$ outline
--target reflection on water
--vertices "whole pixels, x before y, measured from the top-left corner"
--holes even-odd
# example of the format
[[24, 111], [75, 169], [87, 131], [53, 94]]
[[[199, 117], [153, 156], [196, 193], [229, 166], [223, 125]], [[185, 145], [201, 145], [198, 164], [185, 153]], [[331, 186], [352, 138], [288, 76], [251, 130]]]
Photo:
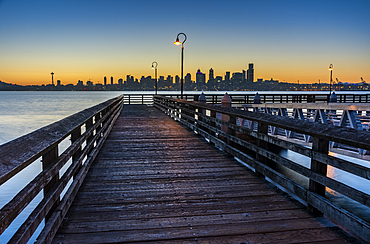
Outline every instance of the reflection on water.
[[[326, 188], [326, 197], [331, 201], [341, 207], [345, 209], [368, 222], [370, 222], [370, 208], [366, 207], [335, 191], [329, 188]], [[368, 194], [370, 194], [370, 182], [365, 179], [336, 168], [328, 166], [327, 176], [345, 184]], [[310, 168], [310, 158], [289, 150], [282, 150], [279, 154], [284, 157], [301, 165], [305, 167]], [[301, 175], [293, 171], [282, 166], [275, 166], [285, 175], [293, 180], [297, 182], [307, 189], [308, 189], [308, 178]], [[361, 165], [366, 167], [370, 167], [370, 162], [363, 160], [330, 152], [330, 155], [336, 157]]]

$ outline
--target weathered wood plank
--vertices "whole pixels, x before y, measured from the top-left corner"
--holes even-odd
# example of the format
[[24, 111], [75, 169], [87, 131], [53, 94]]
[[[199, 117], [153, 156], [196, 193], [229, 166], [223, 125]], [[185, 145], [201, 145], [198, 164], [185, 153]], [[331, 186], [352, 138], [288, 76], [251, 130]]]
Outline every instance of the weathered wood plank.
[[[112, 230], [108, 232], [73, 233], [72, 233], [68, 239], [68, 243], [101, 243], [103, 239], [105, 243], [130, 242], [159, 241], [170, 241], [178, 239], [193, 237], [195, 238], [204, 237], [217, 237], [226, 241], [231, 235], [242, 235], [260, 233], [271, 233], [291, 230], [302, 231], [300, 230], [319, 229], [326, 228], [321, 225], [318, 225], [317, 221], [311, 218], [307, 219], [301, 219], [285, 220], [283, 225], [280, 220], [255, 222], [249, 223], [243, 223], [243, 226], [237, 223], [225, 224], [204, 225], [198, 226], [192, 226], [190, 220], [188, 226], [184, 227], [153, 229], [147, 229], [144, 231], [137, 230], [121, 231]], [[66, 242], [66, 233], [61, 234], [57, 234], [54, 240], [55, 243], [62, 242]]]
[[269, 188], [262, 179], [258, 178], [239, 164], [179, 125], [153, 108], [137, 106], [124, 108], [105, 144], [94, 162], [69, 211], [52, 243], [66, 242], [71, 243], [163, 242], [180, 242], [218, 240], [224, 243], [231, 240], [271, 242], [296, 243], [306, 241], [314, 242], [320, 240], [341, 242], [337, 235], [319, 223], [304, 211], [303, 207], [288, 201], [281, 195]]

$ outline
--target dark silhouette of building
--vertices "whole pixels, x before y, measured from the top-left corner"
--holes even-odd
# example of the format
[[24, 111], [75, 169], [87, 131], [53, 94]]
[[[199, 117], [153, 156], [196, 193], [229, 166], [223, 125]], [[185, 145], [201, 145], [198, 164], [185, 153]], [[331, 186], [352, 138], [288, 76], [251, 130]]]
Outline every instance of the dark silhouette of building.
[[206, 75], [200, 71], [200, 70], [199, 68], [196, 74], [196, 85], [198, 90], [202, 90], [205, 89], [205, 85]]
[[254, 80], [254, 70], [253, 63], [249, 63], [249, 67], [247, 71], [247, 82], [252, 83]]
[[229, 82], [230, 80], [230, 73], [228, 70], [225, 75], [225, 80], [224, 78], [225, 82]]
[[108, 85], [107, 84], [107, 79], [105, 75], [104, 80], [104, 86]]
[[111, 85], [115, 84], [113, 82], [113, 77], [111, 75]]
[[123, 79], [121, 77], [118, 81], [118, 84], [121, 85], [123, 84]]
[[185, 77], [185, 84], [187, 85], [191, 85], [192, 84], [191, 75], [190, 73], [187, 73]]
[[158, 82], [158, 86], [159, 90], [160, 88], [164, 88], [165, 84], [165, 81], [164, 76], [159, 76]]
[[213, 82], [214, 78], [214, 70], [211, 68], [210, 67], [209, 74], [209, 81]]
[[165, 87], [172, 87], [173, 83], [173, 77], [170, 75], [169, 74], [165, 82]]

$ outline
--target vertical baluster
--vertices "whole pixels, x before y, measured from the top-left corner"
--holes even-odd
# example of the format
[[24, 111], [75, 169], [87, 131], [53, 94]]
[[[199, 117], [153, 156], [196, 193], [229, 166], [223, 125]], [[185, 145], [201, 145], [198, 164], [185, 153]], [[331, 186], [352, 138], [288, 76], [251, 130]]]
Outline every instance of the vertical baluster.
[[[266, 134], [267, 136], [268, 130], [268, 124], [260, 122], [258, 122], [258, 126], [257, 130], [259, 133]], [[257, 146], [260, 148], [267, 148], [267, 142], [260, 139], [257, 139]], [[256, 156], [256, 160], [260, 162], [265, 164], [267, 163], [267, 159], [259, 154], [257, 152]], [[262, 176], [264, 175], [260, 172], [259, 172], [256, 170], [255, 174], [258, 176]]]
[[[102, 122], [98, 122], [101, 118], [101, 114], [100, 112], [96, 114], [95, 117], [95, 123], [99, 123], [99, 124], [96, 128], [96, 133], [101, 133], [99, 132], [102, 127], [100, 123]], [[101, 137], [101, 136], [102, 135], [98, 136]], [[99, 140], [98, 138], [97, 141]]]
[[[72, 131], [71, 138], [71, 142], [72, 144], [80, 138], [81, 134], [81, 127], [78, 127], [73, 133]], [[81, 152], [81, 147], [79, 147], [77, 151], [72, 155], [72, 160], [73, 162], [77, 160], [78, 160], [79, 156], [80, 158]], [[79, 165], [75, 175], [78, 173], [79, 169], [82, 166], [80, 165]]]
[[[42, 156], [42, 166], [43, 170], [44, 170], [56, 161], [58, 157], [58, 145]], [[53, 176], [49, 183], [45, 185], [44, 190], [44, 196], [46, 196], [53, 186], [58, 182], [59, 178], [59, 172], [55, 175]], [[50, 210], [46, 215], [45, 220], [46, 218], [46, 222], [51, 216], [51, 215], [56, 208], [60, 201], [60, 200], [59, 196], [58, 198], [53, 206]]]
[[[312, 150], [314, 151], [323, 153], [328, 154], [329, 150], [329, 141], [313, 137]], [[318, 161], [311, 159], [311, 169], [312, 171], [320, 174], [326, 176], [327, 172], [327, 165]], [[311, 179], [309, 181], [309, 190], [318, 194], [322, 196], [325, 196], [325, 185], [320, 184], [315, 181]], [[322, 215], [322, 213], [311, 205], [308, 205], [308, 210], [317, 215]]]

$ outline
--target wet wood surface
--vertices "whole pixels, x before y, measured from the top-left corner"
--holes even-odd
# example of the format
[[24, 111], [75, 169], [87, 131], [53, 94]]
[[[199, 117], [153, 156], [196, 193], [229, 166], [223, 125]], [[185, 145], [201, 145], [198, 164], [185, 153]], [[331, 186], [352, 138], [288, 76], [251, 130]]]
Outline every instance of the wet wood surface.
[[302, 207], [288, 200], [282, 195], [270, 188], [266, 183], [244, 167], [180, 125], [155, 108], [143, 105], [133, 105], [124, 107], [112, 131], [94, 162], [63, 223], [52, 243], [132, 243], [145, 242], [168, 243], [174, 242], [179, 243], [348, 243], [330, 228], [324, 226], [304, 211]]

